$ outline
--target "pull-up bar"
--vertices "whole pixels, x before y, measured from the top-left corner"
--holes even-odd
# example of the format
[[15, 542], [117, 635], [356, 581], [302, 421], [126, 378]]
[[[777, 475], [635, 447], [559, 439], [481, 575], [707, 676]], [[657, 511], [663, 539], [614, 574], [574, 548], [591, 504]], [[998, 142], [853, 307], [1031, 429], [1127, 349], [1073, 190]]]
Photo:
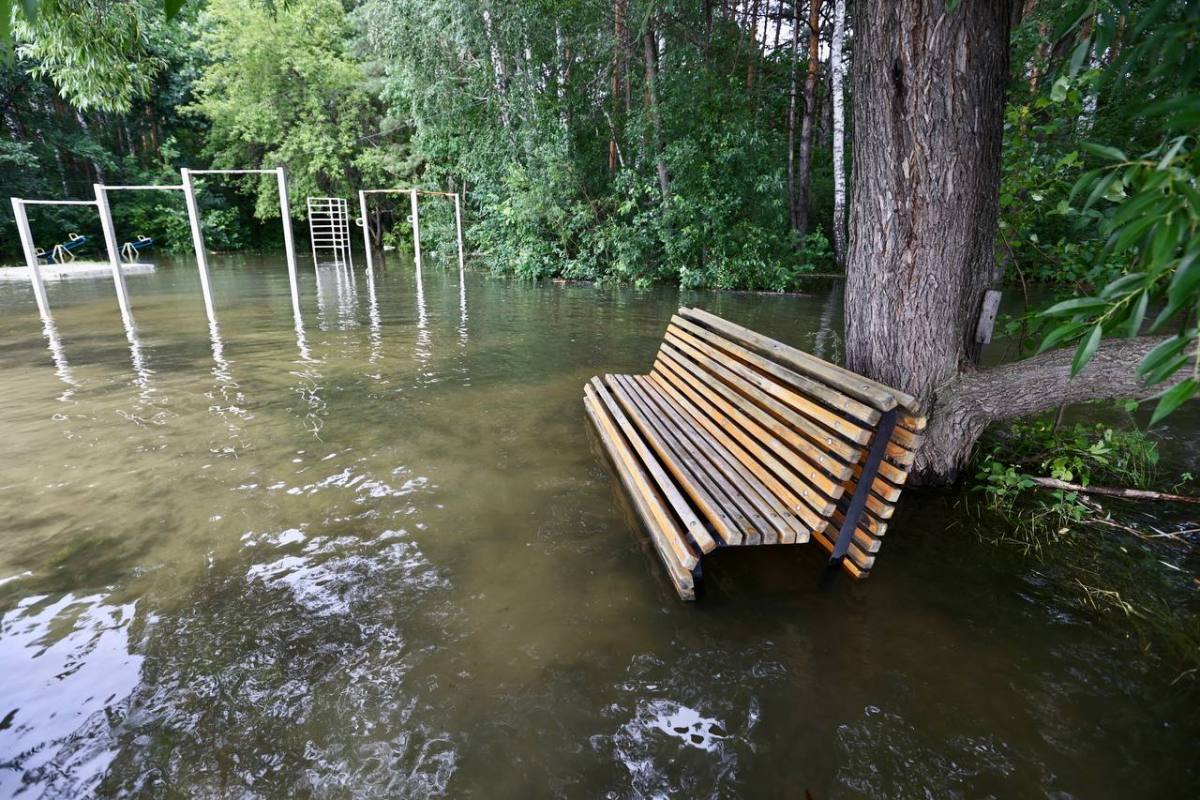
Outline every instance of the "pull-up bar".
[[295, 248], [288, 199], [286, 168], [279, 167], [272, 169], [221, 170], [199, 170], [181, 169], [183, 189], [187, 206], [193, 241], [200, 270], [202, 288], [206, 309], [210, 320], [215, 321], [210, 279], [202, 232], [193, 176], [208, 175], [276, 174], [286, 255], [294, 316], [297, 321], [301, 319]]
[[415, 188], [389, 188], [359, 190], [360, 218], [358, 222], [363, 231], [368, 271], [373, 278], [373, 262], [369, 228], [367, 222], [368, 216], [366, 198], [367, 194], [409, 194], [411, 199], [415, 267], [419, 273], [422, 268], [418, 200], [418, 195], [453, 197], [455, 206], [456, 236], [458, 247], [460, 274], [464, 271], [464, 258], [461, 215], [461, 197], [458, 193], [423, 190]]

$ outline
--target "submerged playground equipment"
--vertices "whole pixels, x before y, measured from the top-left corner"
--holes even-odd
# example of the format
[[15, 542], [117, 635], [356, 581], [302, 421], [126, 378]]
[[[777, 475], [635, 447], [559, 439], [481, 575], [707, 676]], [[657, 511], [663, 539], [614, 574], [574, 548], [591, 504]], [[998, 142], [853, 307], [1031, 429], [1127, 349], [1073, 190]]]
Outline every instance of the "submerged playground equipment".
[[[123, 320], [129, 330], [132, 326], [131, 307], [125, 276], [154, 270], [151, 265], [137, 263], [138, 253], [154, 242], [143, 235], [119, 248], [109, 200], [109, 193], [124, 191], [177, 191], [182, 193], [189, 221], [205, 310], [211, 325], [217, 323], [211, 280], [201, 223], [195, 178], [199, 176], [272, 175], [276, 177], [294, 318], [298, 327], [302, 325], [295, 245], [291, 220], [286, 167], [268, 169], [221, 169], [201, 170], [181, 169], [181, 182], [177, 185], [93, 185], [94, 199], [74, 199], [62, 200], [10, 198], [27, 266], [14, 279], [31, 281], [39, 313], [45, 320], [50, 312], [45, 280], [64, 277], [64, 272], [41, 263], [43, 258], [59, 263], [73, 259], [73, 252], [86, 242], [86, 237], [74, 235], [66, 242], [56, 245], [49, 254], [35, 246], [28, 219], [28, 208], [40, 206], [92, 206], [97, 210], [104, 238], [108, 265], [88, 265], [88, 271], [74, 270], [81, 277], [98, 277], [106, 272], [111, 273]], [[332, 250], [336, 263], [352, 267], [348, 204], [343, 198], [311, 198], [307, 200], [315, 271], [319, 269], [318, 252]], [[415, 264], [418, 275], [422, 268], [419, 220], [419, 195], [428, 195], [452, 198], [455, 206], [456, 233], [460, 274], [464, 269], [464, 259], [460, 194], [409, 188], [363, 189], [358, 192], [360, 218], [354, 221], [363, 229], [367, 273], [373, 282], [374, 263], [367, 219], [367, 194], [409, 194], [411, 205]], [[122, 255], [130, 263], [122, 264]]]
[[890, 517], [909, 473], [926, 423], [913, 397], [699, 309], [681, 308], [670, 322], [651, 372], [645, 376], [607, 375], [594, 377], [585, 387], [585, 407], [679, 596], [691, 601], [701, 576], [700, 558], [719, 547], [817, 542], [830, 553], [830, 563], [861, 579], [873, 568]]

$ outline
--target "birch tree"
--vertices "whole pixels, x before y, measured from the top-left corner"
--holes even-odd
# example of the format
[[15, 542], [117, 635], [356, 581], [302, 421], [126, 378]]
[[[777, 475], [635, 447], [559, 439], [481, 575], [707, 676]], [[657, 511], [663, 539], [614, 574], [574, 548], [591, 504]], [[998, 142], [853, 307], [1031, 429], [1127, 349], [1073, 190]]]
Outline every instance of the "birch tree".
[[834, 0], [833, 27], [830, 51], [832, 122], [833, 191], [833, 241], [835, 255], [839, 263], [844, 263], [846, 256], [846, 198], [844, 96], [843, 82], [845, 68], [843, 58], [843, 48], [845, 32], [845, 0]]

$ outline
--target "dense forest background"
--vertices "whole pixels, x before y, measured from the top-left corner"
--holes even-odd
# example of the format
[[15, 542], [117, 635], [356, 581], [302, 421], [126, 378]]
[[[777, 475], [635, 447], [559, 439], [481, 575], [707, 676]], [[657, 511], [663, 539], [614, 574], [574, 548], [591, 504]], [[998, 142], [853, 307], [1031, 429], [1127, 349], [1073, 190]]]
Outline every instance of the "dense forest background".
[[[294, 216], [302, 219], [306, 194], [351, 196], [358, 187], [419, 185], [468, 191], [469, 245], [488, 268], [509, 274], [786, 291], [809, 273], [837, 270], [842, 259], [853, 98], [845, 80], [856, 47], [844, 0], [713, 2], [431, 0], [420, 3], [385, 0], [209, 0], [189, 3], [169, 22], [157, 1], [50, 0], [33, 23], [13, 14], [15, 54], [0, 65], [0, 107], [7, 136], [0, 144], [0, 194], [30, 197], [88, 197], [93, 182], [177, 183], [179, 168], [289, 166]], [[1132, 152], [1159, 145], [1162, 131], [1127, 112], [1179, 76], [1131, 72], [1126, 80], [1101, 82], [1100, 77], [1138, 32], [1123, 21], [1081, 49], [1060, 4], [1026, 0], [1017, 5], [1006, 121], [998, 273], [1004, 281], [1101, 285], [1122, 266], [1106, 263], [1104, 242], [1068, 193], [1090, 161], [1083, 141], [1115, 142]], [[217, 250], [278, 247], [274, 185], [248, 180], [209, 181], [201, 197], [208, 245]], [[113, 206], [122, 238], [150, 234], [170, 250], [190, 247], [184, 205], [174, 194], [124, 194]], [[85, 209], [38, 209], [34, 235], [43, 246], [98, 226]], [[404, 246], [407, 232], [404, 202], [377, 207], [372, 226], [379, 239]], [[0, 212], [2, 256], [17, 258], [16, 232], [6, 203]]]

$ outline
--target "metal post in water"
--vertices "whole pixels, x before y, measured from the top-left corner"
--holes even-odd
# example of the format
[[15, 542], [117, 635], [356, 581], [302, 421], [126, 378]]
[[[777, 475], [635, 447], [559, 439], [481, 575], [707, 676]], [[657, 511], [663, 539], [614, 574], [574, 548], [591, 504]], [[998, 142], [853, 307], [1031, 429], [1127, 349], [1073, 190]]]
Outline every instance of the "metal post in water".
[[301, 318], [298, 283], [298, 271], [289, 202], [286, 167], [280, 166], [276, 170], [285, 247], [294, 316], [298, 322]]
[[459, 193], [454, 193], [456, 228], [460, 268], [460, 274], [461, 276], [465, 269], [464, 262], [464, 255], [461, 212], [461, 198]]
[[366, 193], [360, 190], [358, 193], [359, 198], [360, 222], [363, 229], [363, 236], [365, 252], [366, 264], [368, 276], [373, 284], [373, 262], [366, 197]]
[[49, 309], [46, 291], [42, 278], [24, 203], [20, 198], [11, 198], [16, 223], [27, 265], [30, 271], [35, 297], [40, 315], [45, 319], [49, 319]]
[[213, 303], [209, 272], [197, 200], [191, 170], [184, 168], [180, 170], [183, 188], [200, 278], [203, 297], [208, 318], [211, 322], [215, 322], [216, 318]]
[[113, 274], [114, 283], [123, 320], [128, 328], [132, 323], [131, 313], [127, 290], [121, 265], [117, 239], [106, 187], [102, 184], [94, 184], [93, 186], [104, 238]]
[[412, 220], [415, 260], [415, 265], [418, 272], [422, 270], [422, 262], [420, 240], [418, 208], [418, 192], [414, 187], [411, 191], [411, 198]]

